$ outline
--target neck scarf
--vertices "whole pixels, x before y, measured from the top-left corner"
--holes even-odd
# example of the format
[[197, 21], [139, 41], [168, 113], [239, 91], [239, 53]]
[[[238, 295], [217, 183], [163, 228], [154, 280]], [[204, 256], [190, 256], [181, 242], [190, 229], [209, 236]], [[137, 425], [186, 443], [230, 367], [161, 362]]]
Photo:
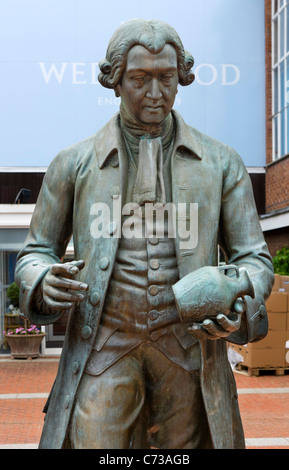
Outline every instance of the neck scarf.
[[130, 116], [122, 102], [120, 109], [120, 119], [121, 127], [126, 143], [129, 148], [133, 159], [137, 167], [137, 174], [133, 189], [131, 202], [135, 202], [141, 206], [149, 202], [154, 203], [158, 202], [162, 204], [166, 202], [164, 179], [163, 178], [163, 167], [164, 155], [170, 147], [173, 139], [174, 132], [173, 119], [171, 113], [168, 116], [160, 125], [147, 125], [140, 123]]

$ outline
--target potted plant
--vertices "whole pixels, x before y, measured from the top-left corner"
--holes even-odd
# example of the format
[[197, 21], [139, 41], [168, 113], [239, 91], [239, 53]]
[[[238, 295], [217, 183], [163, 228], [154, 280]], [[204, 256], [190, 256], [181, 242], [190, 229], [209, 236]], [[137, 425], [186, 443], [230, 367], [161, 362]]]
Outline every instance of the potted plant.
[[[12, 358], [27, 358], [31, 359], [39, 356], [39, 349], [42, 341], [46, 334], [42, 332], [34, 325], [30, 325], [26, 318], [22, 316], [24, 323], [24, 327], [21, 326], [8, 328], [4, 333], [4, 335], [10, 348]], [[13, 314], [22, 315], [19, 310], [19, 288], [15, 281], [7, 288], [7, 296], [11, 302], [9, 309]]]
[[37, 358], [39, 355], [39, 349], [42, 341], [46, 334], [42, 332], [35, 325], [31, 325], [28, 327], [11, 328], [4, 332], [4, 335], [7, 341], [10, 348], [12, 358], [29, 358], [27, 359]]

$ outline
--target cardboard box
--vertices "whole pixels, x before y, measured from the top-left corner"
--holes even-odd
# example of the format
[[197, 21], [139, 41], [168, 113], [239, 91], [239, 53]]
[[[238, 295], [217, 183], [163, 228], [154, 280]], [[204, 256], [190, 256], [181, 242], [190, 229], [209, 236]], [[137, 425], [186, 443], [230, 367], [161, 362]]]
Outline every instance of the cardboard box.
[[[257, 343], [250, 343], [246, 345], [235, 345], [230, 342], [230, 347], [235, 350], [241, 355], [243, 359], [240, 363], [245, 366], [249, 368], [281, 368], [289, 366], [289, 349], [284, 348], [286, 343], [281, 347], [275, 348], [257, 348], [253, 346], [262, 344], [262, 340]], [[287, 331], [284, 337], [289, 339], [289, 335]]]
[[269, 349], [281, 349], [285, 350], [285, 346], [287, 334], [286, 330], [278, 331], [273, 330], [269, 330], [268, 333], [265, 338], [257, 342], [249, 343], [245, 346], [248, 350]]
[[266, 302], [266, 306], [267, 312], [287, 312], [288, 310], [288, 294], [284, 292], [279, 292], [273, 291], [270, 296], [267, 300]]
[[284, 276], [284, 275], [280, 277], [279, 282], [279, 291], [283, 291], [289, 293], [289, 276]]
[[272, 290], [273, 291], [279, 291], [280, 284], [282, 276], [278, 274], [275, 274], [275, 279], [274, 284]]
[[285, 349], [284, 347], [281, 349], [262, 349], [252, 350], [244, 348], [244, 352], [240, 354], [242, 354], [244, 360], [242, 364], [248, 367], [252, 368], [257, 367], [264, 368], [269, 367], [267, 368], [278, 367], [285, 367]]
[[288, 321], [287, 316], [288, 318], [288, 313], [286, 312], [268, 312], [268, 316], [269, 332], [270, 330], [277, 331], [285, 331], [287, 328]]

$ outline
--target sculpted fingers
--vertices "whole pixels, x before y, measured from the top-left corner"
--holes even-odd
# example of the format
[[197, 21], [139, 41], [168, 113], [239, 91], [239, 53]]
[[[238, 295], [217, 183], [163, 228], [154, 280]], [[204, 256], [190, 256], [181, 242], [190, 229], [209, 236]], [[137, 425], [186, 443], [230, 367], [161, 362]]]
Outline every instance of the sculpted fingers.
[[222, 337], [226, 336], [228, 333], [223, 329], [223, 325], [221, 326], [217, 325], [214, 321], [207, 319], [203, 321], [202, 325], [205, 330], [212, 336], [216, 339]]
[[189, 332], [199, 340], [208, 339], [215, 339], [224, 338], [233, 332], [239, 329], [241, 322], [241, 314], [236, 315], [236, 319], [232, 320], [222, 314], [219, 314], [216, 319], [217, 323], [211, 319], [207, 319], [200, 323], [194, 323], [192, 326], [188, 327]]
[[61, 274], [61, 275], [70, 277], [78, 273], [80, 269], [84, 268], [84, 264], [85, 264], [83, 260], [78, 260], [80, 261], [74, 261], [67, 263], [57, 263], [52, 266], [50, 272], [55, 275], [57, 274]]
[[233, 311], [237, 313], [244, 313], [244, 312], [246, 308], [244, 300], [240, 297], [238, 298], [237, 298], [233, 306]]
[[197, 339], [200, 340], [204, 340], [209, 338], [210, 336], [210, 339], [214, 339], [210, 334], [210, 333], [203, 328], [203, 324], [199, 323], [194, 323], [192, 326], [188, 327], [188, 331]]
[[49, 270], [42, 282], [42, 288], [43, 298], [48, 306], [54, 309], [67, 309], [71, 308], [74, 302], [80, 302], [85, 298], [81, 292], [85, 291], [89, 288], [87, 284], [73, 279], [73, 275], [77, 274], [84, 266], [84, 262], [81, 260], [63, 264], [59, 263], [54, 264]]
[[64, 291], [57, 289], [50, 285], [47, 285], [44, 290], [44, 294], [58, 301], [73, 302], [78, 302], [83, 300], [84, 296], [81, 294], [68, 291]]
[[47, 284], [60, 289], [64, 289], [75, 290], [86, 291], [88, 287], [89, 286], [85, 283], [84, 283], [71, 279], [58, 276], [51, 275], [46, 278]]
[[241, 314], [237, 314], [236, 319], [232, 320], [222, 314], [221, 314], [217, 316], [217, 320], [220, 325], [227, 331], [231, 333], [239, 329], [241, 324]]

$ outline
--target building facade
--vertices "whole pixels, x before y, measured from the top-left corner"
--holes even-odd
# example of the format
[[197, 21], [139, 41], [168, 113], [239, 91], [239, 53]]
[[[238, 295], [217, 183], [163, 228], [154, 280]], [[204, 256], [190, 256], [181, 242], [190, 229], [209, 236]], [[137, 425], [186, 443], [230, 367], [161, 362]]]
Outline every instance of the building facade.
[[289, 0], [265, 0], [265, 37], [266, 91], [266, 167], [265, 200], [265, 211], [260, 218], [265, 237], [268, 244], [271, 255], [275, 256], [277, 251], [284, 246], [289, 246], [289, 105]]

